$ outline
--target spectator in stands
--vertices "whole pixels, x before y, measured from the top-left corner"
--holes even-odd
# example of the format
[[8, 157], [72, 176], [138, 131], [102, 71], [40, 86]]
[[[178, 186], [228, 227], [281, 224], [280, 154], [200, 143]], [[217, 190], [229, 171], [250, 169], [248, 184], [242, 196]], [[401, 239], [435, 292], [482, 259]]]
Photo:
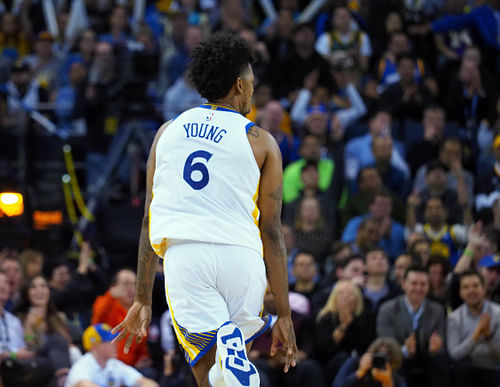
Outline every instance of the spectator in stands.
[[[449, 296], [450, 306], [454, 309], [460, 306], [463, 302], [460, 297], [460, 274], [470, 269], [477, 270], [480, 262], [485, 258], [490, 258], [494, 253], [493, 247], [496, 243], [491, 236], [483, 227], [481, 222], [477, 222], [469, 228], [468, 234], [467, 243], [461, 255], [459, 260], [453, 269], [453, 273], [450, 281], [449, 290]], [[483, 263], [489, 262], [489, 259], [486, 259]], [[480, 269], [483, 273], [484, 273], [484, 269]]]
[[454, 174], [458, 183], [457, 190], [450, 189], [448, 186], [448, 176], [446, 167], [440, 160], [434, 160], [426, 165], [426, 188], [421, 191], [414, 191], [412, 195], [417, 195], [419, 202], [415, 201], [417, 204], [417, 211], [416, 215], [419, 222], [424, 220], [425, 206], [430, 197], [437, 197], [441, 198], [446, 210], [446, 220], [450, 223], [461, 223], [466, 225], [470, 224], [471, 218], [468, 196], [468, 189], [465, 185], [463, 170], [460, 161], [454, 162]]
[[187, 73], [184, 73], [184, 75], [177, 78], [173, 85], [169, 87], [165, 93], [163, 101], [163, 117], [165, 121], [168, 121], [176, 118], [179, 114], [188, 109], [199, 105], [205, 102], [205, 99], [201, 97], [197, 91], [193, 88], [190, 80], [186, 78]]
[[[91, 248], [88, 242], [84, 242], [81, 247], [77, 269], [75, 273], [71, 273], [68, 262], [64, 261], [59, 261], [52, 266], [50, 273], [49, 281], [52, 298], [57, 308], [64, 313], [68, 319], [78, 326], [85, 327], [90, 324], [92, 306], [96, 297], [106, 290], [106, 280], [104, 275], [93, 260]], [[80, 329], [79, 334], [83, 332]]]
[[91, 387], [116, 385], [123, 386], [158, 387], [156, 382], [143, 376], [136, 370], [132, 367], [124, 363], [116, 358], [116, 344], [111, 342], [118, 334], [111, 334], [111, 326], [104, 324], [95, 324], [88, 327], [83, 334], [83, 345], [87, 353], [72, 366], [65, 385], [67, 387]]
[[260, 39], [256, 32], [253, 28], [249, 27], [243, 27], [238, 33], [249, 45], [253, 52], [255, 57], [255, 61], [252, 65], [252, 70], [253, 70], [255, 79], [259, 80], [268, 78], [269, 74], [269, 66], [271, 59], [267, 46], [266, 42]]
[[349, 244], [341, 241], [336, 241], [332, 243], [330, 254], [325, 262], [323, 268], [324, 272], [324, 276], [321, 280], [321, 287], [328, 287], [332, 285], [337, 279], [335, 272], [339, 264], [352, 254]]
[[379, 307], [383, 302], [395, 296], [396, 290], [396, 286], [390, 281], [388, 276], [390, 268], [389, 261], [386, 252], [382, 249], [376, 248], [367, 252], [365, 256], [367, 278], [363, 291], [364, 297], [369, 300], [371, 304], [372, 312], [376, 315]]
[[90, 66], [94, 57], [96, 46], [97, 41], [95, 32], [91, 29], [87, 29], [82, 31], [79, 41], [77, 53], [84, 59], [86, 66]]
[[493, 252], [500, 252], [500, 194], [499, 197], [495, 199], [492, 205], [491, 212], [493, 216], [493, 220], [489, 227], [490, 232], [494, 241]]
[[56, 117], [56, 121], [59, 127], [58, 132], [64, 137], [71, 135], [84, 135], [86, 132], [85, 124], [82, 125], [82, 121], [75, 121], [81, 118], [75, 114], [78, 110], [75, 110], [78, 94], [85, 86], [87, 73], [87, 69], [82, 58], [74, 57], [71, 62], [66, 63], [69, 67], [68, 84], [56, 89], [51, 97], [55, 99], [56, 108], [54, 113]]
[[[261, 123], [261, 118], [264, 112], [266, 106], [269, 102], [273, 101], [273, 89], [272, 85], [269, 80], [263, 80], [258, 83], [255, 86], [254, 94], [252, 100], [251, 111], [245, 116], [250, 120], [262, 126]], [[290, 118], [288, 112], [282, 108], [283, 117], [282, 115], [282, 120], [279, 125], [279, 129], [287, 135], [291, 135], [292, 133]]]
[[368, 218], [363, 219], [358, 228], [355, 239], [350, 246], [354, 254], [359, 254], [363, 255], [370, 250], [378, 246], [381, 240], [380, 228], [381, 226], [379, 222], [374, 219], [368, 217]]
[[371, 218], [380, 223], [380, 232], [381, 237], [380, 246], [384, 249], [393, 261], [399, 254], [403, 253], [406, 249], [404, 237], [404, 229], [403, 225], [391, 218], [392, 210], [392, 195], [387, 189], [382, 189], [373, 194], [370, 200], [369, 212], [351, 219], [343, 231], [342, 238], [343, 242], [351, 242], [355, 239], [360, 223], [367, 218]]
[[315, 297], [319, 291], [319, 287], [317, 282], [318, 270], [314, 257], [311, 253], [304, 251], [300, 251], [294, 256], [292, 272], [296, 282], [290, 286], [289, 290], [304, 295], [308, 299], [311, 305], [315, 301]]
[[424, 109], [422, 122], [423, 130], [423, 138], [418, 141], [414, 142], [408, 150], [407, 158], [413, 177], [416, 174], [418, 169], [432, 160], [437, 159], [439, 155], [439, 151], [444, 138], [444, 131], [446, 120], [445, 111], [437, 105], [430, 105]]
[[317, 163], [313, 162], [308, 162], [302, 167], [301, 174], [301, 180], [304, 186], [304, 187], [299, 197], [293, 201], [284, 205], [283, 208], [283, 218], [285, 223], [294, 224], [295, 222], [300, 204], [304, 198], [311, 197], [318, 199], [319, 201], [323, 218], [328, 227], [334, 230], [336, 226], [336, 212], [338, 199], [330, 190], [323, 192], [319, 189], [319, 177]]
[[[359, 171], [366, 166], [372, 166], [375, 162], [374, 156], [372, 152], [372, 143], [374, 138], [383, 135], [389, 134], [391, 129], [391, 115], [386, 111], [380, 110], [373, 115], [369, 122], [369, 133], [363, 136], [352, 139], [346, 144], [345, 153], [345, 176], [350, 181], [354, 181], [358, 176]], [[391, 165], [403, 171], [405, 175], [409, 177], [409, 169], [404, 157], [404, 149], [397, 141], [391, 155]]]
[[445, 258], [439, 255], [431, 255], [430, 259], [427, 265], [427, 269], [429, 274], [429, 293], [428, 297], [432, 300], [440, 303], [446, 307], [448, 303], [448, 285], [447, 278], [450, 271], [450, 265], [449, 261]]
[[326, 224], [321, 212], [320, 204], [318, 199], [314, 197], [304, 197], [298, 207], [298, 213], [295, 221], [294, 234], [295, 243], [297, 248], [311, 252], [314, 256], [317, 263], [321, 265], [323, 264], [329, 252], [332, 238], [332, 233]]
[[49, 359], [52, 368], [55, 372], [58, 387], [63, 385], [70, 365], [69, 348], [71, 341], [65, 317], [62, 313], [57, 310], [51, 298], [48, 284], [44, 276], [38, 275], [29, 280], [22, 290], [19, 305], [15, 308], [15, 313], [19, 318], [23, 324], [24, 332], [27, 348], [38, 355]]
[[493, 207], [493, 203], [500, 192], [500, 179], [497, 173], [500, 169], [500, 134], [495, 136], [492, 146], [494, 159], [494, 164], [485, 171], [481, 171], [477, 184], [476, 208], [480, 209], [483, 207]]
[[408, 230], [419, 232], [424, 234], [425, 238], [429, 240], [431, 254], [441, 255], [449, 260], [451, 266], [455, 266], [459, 257], [459, 248], [467, 241], [467, 228], [461, 224], [451, 224], [447, 223], [447, 213], [442, 198], [435, 196], [429, 198], [425, 204], [425, 223], [415, 223], [415, 210], [418, 200], [416, 194], [412, 194], [408, 201], [407, 214], [407, 222], [406, 226]]
[[500, 370], [498, 366], [500, 359], [500, 305], [486, 300], [485, 295], [486, 291], [484, 281], [480, 274], [475, 271], [465, 271], [460, 276], [460, 296], [464, 300], [464, 304], [450, 314], [447, 319], [447, 345], [450, 356], [457, 363], [454, 369], [456, 387], [463, 387], [475, 385], [487, 387], [497, 387], [500, 377]]
[[360, 71], [366, 71], [369, 65], [369, 61], [372, 54], [370, 40], [367, 34], [361, 30], [357, 24], [353, 19], [348, 8], [344, 6], [339, 6], [334, 9], [332, 16], [332, 31], [323, 32], [319, 37], [315, 46], [318, 52], [330, 60], [337, 56], [341, 55], [351, 62]]
[[374, 138], [372, 142], [371, 147], [374, 159], [374, 164], [381, 176], [384, 185], [397, 195], [401, 200], [405, 200], [410, 190], [409, 181], [409, 176], [405, 174], [405, 172], [391, 164], [391, 161], [394, 144], [392, 137], [389, 135], [381, 135]]
[[0, 361], [10, 356], [15, 358], [24, 359], [28, 359], [34, 357], [35, 353], [26, 348], [25, 338], [23, 326], [20, 320], [14, 315], [5, 309], [6, 302], [9, 300], [10, 290], [9, 280], [4, 272], [0, 271], [0, 317], [3, 323], [2, 329], [3, 333], [0, 337]]
[[17, 16], [6, 11], [1, 17], [0, 44], [0, 55], [10, 57], [12, 61], [25, 56], [30, 53], [31, 49], [30, 45], [29, 36], [27, 36], [27, 31], [20, 24]]
[[[436, 32], [435, 35], [436, 48], [440, 56], [439, 61], [438, 59], [439, 70], [449, 72], [455, 70], [460, 64], [460, 59], [463, 55], [466, 49], [473, 44], [475, 35], [468, 29], [464, 29], [460, 31], [448, 31]], [[463, 1], [448, 1], [444, 3], [443, 16], [460, 15], [464, 10], [464, 5]]]
[[29, 66], [33, 77], [37, 82], [39, 84], [51, 91], [57, 86], [57, 79], [61, 66], [60, 60], [54, 54], [53, 49], [54, 37], [47, 31], [43, 31], [38, 34], [34, 47], [34, 53], [26, 57], [24, 60]]
[[400, 78], [398, 82], [391, 85], [384, 91], [381, 97], [381, 102], [385, 109], [389, 110], [394, 118], [402, 123], [409, 119], [416, 121], [420, 121], [422, 117], [423, 109], [433, 101], [432, 93], [424, 83], [416, 83], [414, 76], [416, 64], [416, 60], [410, 54], [402, 54], [397, 61], [397, 71]]
[[274, 64], [273, 75], [271, 79], [273, 80], [273, 89], [277, 97], [285, 97], [294, 100], [294, 96], [298, 90], [303, 87], [306, 76], [316, 69], [319, 73], [318, 78], [318, 84], [326, 86], [329, 90], [333, 88], [333, 80], [330, 71], [330, 65], [315, 49], [315, 34], [312, 26], [305, 23], [300, 23], [295, 26], [293, 34], [293, 39], [294, 49], [291, 55], [281, 61]]
[[167, 68], [169, 79], [169, 86], [172, 86], [178, 79], [183, 77], [189, 61], [189, 56], [194, 48], [198, 46], [202, 39], [202, 36], [200, 28], [196, 26], [189, 26], [186, 31], [184, 39], [184, 43], [182, 47], [177, 54], [172, 57], [168, 63]]
[[288, 134], [282, 130], [282, 124], [285, 118], [285, 111], [279, 101], [275, 100], [271, 100], [261, 109], [259, 121], [260, 121], [259, 125], [270, 133], [274, 137], [278, 144], [282, 155], [283, 166], [286, 167], [290, 162], [294, 161], [298, 158], [297, 154], [298, 143], [291, 134]]
[[118, 52], [120, 55], [120, 51], [124, 49], [127, 42], [130, 39], [129, 28], [127, 21], [127, 9], [121, 5], [117, 5], [113, 7], [110, 13], [109, 20], [109, 28], [108, 33], [104, 34], [99, 37], [99, 41], [103, 42], [107, 42], [113, 46]]
[[482, 121], [485, 120], [490, 123], [494, 122], [497, 92], [495, 88], [494, 84], [488, 83], [481, 74], [478, 62], [465, 57], [461, 63], [458, 73], [449, 83], [445, 100], [445, 104], [447, 111], [449, 120], [457, 123], [468, 130], [467, 142], [470, 146], [475, 143], [474, 134]]
[[[459, 139], [455, 137], [448, 137], [441, 144], [438, 157], [440, 162], [447, 168], [447, 189], [456, 192], [459, 203], [464, 203], [467, 201], [469, 205], [472, 205], [474, 196], [474, 175], [463, 167], [463, 148]], [[420, 192], [427, 188], [426, 177], [427, 165], [422, 165], [417, 172], [415, 177], [414, 188]]]
[[335, 272], [337, 280], [342, 280], [349, 281], [355, 284], [359, 287], [364, 287], [366, 283], [366, 268], [365, 261], [362, 256], [353, 254], [346, 257], [342, 260], [338, 262]]
[[370, 308], [365, 304], [360, 289], [354, 283], [347, 280], [339, 280], [333, 289], [326, 303], [318, 314], [315, 331], [318, 354], [326, 366], [327, 381], [331, 382], [344, 362], [349, 358], [352, 352], [363, 353], [375, 337], [374, 326]]
[[26, 109], [34, 109], [39, 102], [46, 102], [48, 98], [47, 90], [39, 84], [36, 80], [32, 80], [28, 64], [17, 60], [11, 67], [10, 78], [0, 89], [0, 98], [1, 102], [0, 119], [4, 127], [11, 126], [20, 125], [23, 116], [26, 112]]
[[[381, 57], [376, 66], [374, 80], [368, 82], [365, 88], [370, 96], [377, 96], [382, 93], [384, 89], [390, 85], [399, 81], [399, 75], [397, 71], [396, 63], [399, 56], [410, 51], [410, 46], [408, 37], [404, 31], [399, 30], [392, 33], [389, 37], [387, 45], [387, 50]], [[415, 70], [415, 77], [417, 82], [422, 80], [423, 74], [423, 62], [420, 67], [418, 61]]]
[[393, 281], [399, 287], [398, 291], [402, 291], [404, 279], [405, 272], [412, 264], [414, 260], [410, 254], [407, 253], [399, 255], [394, 262], [392, 275]]
[[484, 280], [484, 284], [486, 292], [486, 298], [500, 304], [500, 256], [496, 254], [494, 255], [487, 255], [482, 258], [478, 263], [477, 267]]
[[39, 251], [34, 249], [26, 249], [21, 252], [19, 256], [19, 260], [21, 265], [23, 277], [23, 282], [25, 282], [29, 279], [39, 274], [41, 274], [44, 262], [44, 258], [43, 254]]
[[[112, 327], [116, 326], [125, 318], [128, 309], [132, 304], [135, 296], [136, 280], [136, 275], [133, 271], [126, 269], [122, 269], [114, 275], [110, 288], [104, 295], [97, 297], [92, 309], [92, 313], [91, 324], [105, 323]], [[125, 341], [123, 340], [118, 343], [118, 359], [128, 365], [135, 367], [139, 369], [149, 367], [151, 362], [149, 357], [146, 339], [139, 343], [133, 342], [128, 353], [124, 353], [123, 349], [125, 345]]]
[[291, 54], [293, 50], [293, 43], [292, 39], [293, 35], [294, 19], [294, 11], [289, 7], [280, 7], [278, 11], [277, 19], [265, 29], [265, 38], [271, 58], [278, 61], [282, 60]]
[[419, 236], [412, 242], [408, 241], [408, 252], [412, 255], [414, 263], [418, 263], [424, 267], [426, 267], [430, 259], [431, 253], [431, 241], [427, 239], [423, 233], [418, 233], [416, 232], [412, 234]]
[[283, 199], [284, 203], [288, 203], [298, 198], [303, 187], [303, 183], [300, 178], [302, 167], [308, 162], [312, 162], [317, 163], [319, 176], [318, 185], [321, 191], [327, 191], [332, 182], [334, 171], [334, 162], [326, 157], [321, 157], [321, 148], [319, 139], [313, 135], [307, 135], [302, 140], [299, 151], [300, 159], [287, 166], [284, 171], [283, 184]]
[[81, 109], [87, 125], [87, 132], [88, 146], [86, 157], [87, 186], [90, 186], [96, 182], [101, 171], [104, 155], [108, 150], [112, 137], [118, 129], [118, 120], [119, 104], [122, 96], [119, 81], [119, 73], [116, 65], [117, 60], [113, 51], [113, 47], [109, 42], [101, 41], [96, 46], [94, 59], [88, 72], [88, 83], [83, 92], [79, 94], [79, 98], [76, 104]]
[[10, 290], [10, 296], [8, 300], [5, 305], [5, 310], [12, 311], [16, 305], [20, 300], [20, 291], [23, 284], [22, 280], [23, 280], [22, 268], [18, 258], [13, 255], [7, 255], [1, 260], [0, 265], [0, 270], [4, 272], [8, 278]]
[[[305, 132], [314, 134], [321, 135], [315, 131], [311, 121], [312, 117], [311, 113], [315, 112], [315, 108], [320, 106], [325, 108], [319, 111], [325, 113], [314, 117], [321, 117], [325, 121], [318, 126], [323, 129], [321, 136], [324, 140], [324, 144], [328, 146], [328, 143], [341, 140], [345, 131], [352, 124], [362, 117], [366, 112], [366, 107], [356, 87], [348, 73], [349, 69], [344, 68], [339, 64], [332, 64], [332, 73], [336, 83], [337, 89], [335, 95], [327, 95], [324, 102], [320, 96], [324, 86], [318, 83], [319, 77], [319, 71], [315, 70], [304, 79], [304, 84], [293, 104], [290, 115], [296, 125], [306, 125]], [[333, 112], [332, 121], [330, 124], [330, 137], [327, 134], [328, 112]]]
[[382, 188], [382, 179], [377, 169], [373, 166], [368, 166], [361, 169], [360, 170], [357, 177], [356, 182], [359, 192], [349, 196], [343, 210], [343, 226], [345, 226], [349, 220], [357, 216], [367, 213], [369, 209], [369, 202], [373, 194]]
[[401, 345], [404, 357], [403, 366], [403, 371], [409, 387], [426, 385], [434, 387], [444, 387], [449, 386], [449, 370], [444, 348], [445, 332], [445, 315], [442, 306], [426, 298], [429, 290], [429, 277], [427, 272], [423, 267], [411, 266], [407, 269], [403, 285], [405, 294], [388, 301], [381, 306], [377, 318], [377, 336], [392, 337]]
[[213, 30], [219, 32], [237, 33], [243, 29], [247, 21], [247, 16], [242, 2], [233, 0], [224, 0], [220, 7], [219, 19]]
[[398, 372], [403, 360], [402, 352], [398, 344], [393, 338], [387, 337], [380, 337], [371, 343], [366, 352], [359, 359], [359, 355], [348, 359], [342, 366], [334, 381], [332, 387], [346, 387], [357, 386], [366, 387], [371, 386], [374, 384], [383, 387], [406, 387], [405, 381]]

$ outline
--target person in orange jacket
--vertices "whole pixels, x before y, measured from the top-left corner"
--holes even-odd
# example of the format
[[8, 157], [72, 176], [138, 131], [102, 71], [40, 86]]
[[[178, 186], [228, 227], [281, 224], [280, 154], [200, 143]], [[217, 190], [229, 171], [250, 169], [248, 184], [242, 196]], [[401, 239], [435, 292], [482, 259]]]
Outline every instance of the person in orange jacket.
[[[124, 269], [117, 272], [108, 291], [103, 295], [96, 298], [93, 308], [91, 324], [105, 323], [111, 326], [115, 326], [121, 322], [125, 317], [129, 308], [132, 304], [135, 296], [136, 280], [136, 274], [132, 271], [128, 269]], [[143, 368], [151, 365], [147, 344], [147, 340], [143, 340], [139, 343], [135, 342], [132, 344], [128, 353], [124, 353], [123, 349], [125, 345], [125, 341], [118, 342], [117, 353], [117, 358], [127, 364], [139, 368]]]

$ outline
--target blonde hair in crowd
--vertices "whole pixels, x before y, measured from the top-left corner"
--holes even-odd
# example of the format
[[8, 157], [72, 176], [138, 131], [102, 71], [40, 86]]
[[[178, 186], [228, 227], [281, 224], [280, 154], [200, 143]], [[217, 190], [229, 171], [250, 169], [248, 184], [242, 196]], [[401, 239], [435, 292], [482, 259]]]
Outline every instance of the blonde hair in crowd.
[[338, 313], [339, 308], [338, 307], [337, 300], [339, 291], [342, 286], [349, 286], [355, 294], [357, 301], [356, 307], [354, 312], [355, 316], [359, 316], [363, 312], [364, 306], [363, 297], [359, 288], [359, 287], [350, 281], [344, 280], [339, 280], [335, 285], [331, 292], [327, 301], [325, 305], [321, 310], [318, 315], [318, 320], [324, 316], [329, 313], [334, 314]]

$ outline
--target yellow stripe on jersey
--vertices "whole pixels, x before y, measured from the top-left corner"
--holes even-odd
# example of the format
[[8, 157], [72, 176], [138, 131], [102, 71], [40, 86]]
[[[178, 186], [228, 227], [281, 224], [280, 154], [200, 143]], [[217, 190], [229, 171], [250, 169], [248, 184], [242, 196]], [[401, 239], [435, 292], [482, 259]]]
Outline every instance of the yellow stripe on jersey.
[[[217, 329], [208, 332], [198, 333], [190, 333], [183, 327], [177, 323], [169, 296], [167, 283], [165, 277], [165, 289], [174, 329], [177, 338], [184, 352], [185, 359], [189, 364], [191, 366], [195, 365], [198, 360], [210, 349], [215, 341]], [[165, 266], [165, 259], [163, 263]]]
[[252, 212], [252, 216], [254, 220], [255, 225], [258, 227], [259, 227], [259, 216], [260, 214], [259, 209], [257, 204], [259, 193], [260, 181], [260, 177], [259, 179], [255, 193], [252, 198], [252, 199], [254, 203], [254, 209]]

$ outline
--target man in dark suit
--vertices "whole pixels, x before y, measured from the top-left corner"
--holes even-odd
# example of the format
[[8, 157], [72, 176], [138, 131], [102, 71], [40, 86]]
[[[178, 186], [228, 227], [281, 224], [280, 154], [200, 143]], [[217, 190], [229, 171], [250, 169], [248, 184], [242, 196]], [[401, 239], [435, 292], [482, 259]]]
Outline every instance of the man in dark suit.
[[410, 266], [405, 273], [403, 285], [404, 294], [386, 302], [380, 308], [377, 318], [377, 336], [393, 337], [401, 344], [404, 357], [402, 370], [409, 386], [449, 387], [449, 373], [444, 344], [446, 319], [442, 306], [435, 302], [426, 299], [429, 288], [429, 275], [423, 267], [415, 266]]

